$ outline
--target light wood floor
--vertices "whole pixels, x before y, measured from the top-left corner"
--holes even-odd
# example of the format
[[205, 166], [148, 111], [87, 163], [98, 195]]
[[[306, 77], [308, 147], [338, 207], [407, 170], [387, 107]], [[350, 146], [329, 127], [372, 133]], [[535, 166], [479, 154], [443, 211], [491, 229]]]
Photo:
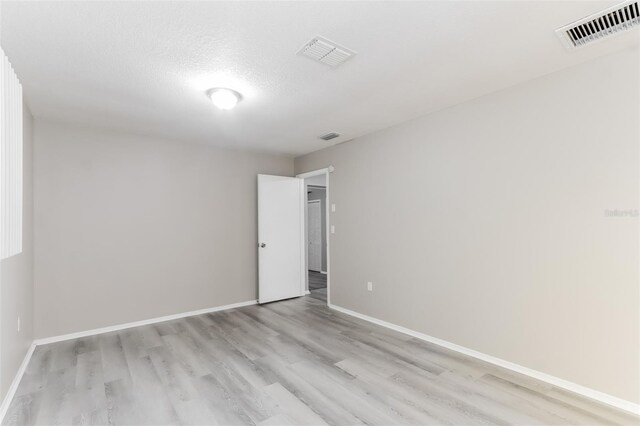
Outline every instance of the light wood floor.
[[294, 425], [489, 424], [556, 425], [579, 424], [638, 424], [638, 419], [565, 392], [416, 339], [350, 317], [327, 308], [318, 289], [309, 297], [209, 314], [37, 347], [4, 422], [9, 425], [52, 424], [125, 424], [136, 425], [187, 424], [204, 425], [223, 424]]
[[327, 287], [327, 275], [319, 272], [308, 270], [309, 278], [309, 291], [319, 290]]
[[309, 284], [310, 296], [326, 304], [327, 300], [327, 275], [319, 272], [312, 271], [308, 271], [309, 275]]

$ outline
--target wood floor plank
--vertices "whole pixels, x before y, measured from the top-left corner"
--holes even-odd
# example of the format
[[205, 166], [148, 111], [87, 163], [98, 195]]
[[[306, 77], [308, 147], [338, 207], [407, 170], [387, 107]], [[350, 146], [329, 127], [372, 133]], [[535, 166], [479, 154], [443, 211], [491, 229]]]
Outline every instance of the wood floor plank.
[[[585, 410], [578, 406], [572, 405], [539, 392], [494, 376], [490, 374], [487, 374], [481, 378], [480, 382], [488, 384], [495, 388], [506, 391], [523, 399], [545, 411], [552, 413], [557, 417], [563, 420], [563, 424], [597, 424], [606, 425], [615, 423], [605, 417], [600, 416], [597, 412]], [[492, 392], [492, 395], [499, 395], [499, 392]]]
[[[48, 373], [47, 384], [40, 392], [41, 400], [35, 422], [37, 424], [67, 424], [71, 423], [74, 413], [72, 413], [74, 399], [76, 367], [71, 365], [71, 367], [59, 369]], [[60, 346], [64, 357], [68, 356], [69, 345]]]
[[335, 403], [330, 397], [324, 394], [303, 378], [289, 369], [287, 364], [280, 359], [268, 356], [257, 361], [266, 368], [270, 370], [278, 378], [278, 382], [316, 413], [327, 423], [331, 425], [338, 425], [343, 424], [356, 425], [365, 424], [365, 422], [340, 405]]
[[194, 385], [188, 372], [176, 357], [174, 352], [163, 346], [150, 349], [150, 359], [163, 385], [167, 390], [169, 397], [174, 405], [199, 398], [199, 394]]
[[85, 413], [81, 413], [75, 416], [72, 420], [71, 425], [76, 426], [84, 426], [103, 425], [108, 424], [108, 415], [106, 409], [101, 409]]
[[[421, 398], [418, 394], [400, 386], [383, 371], [379, 370], [374, 366], [361, 361], [355, 361], [351, 359], [346, 359], [335, 365], [357, 378], [358, 382], [375, 389], [385, 389], [383, 403], [393, 408], [404, 417], [417, 420], [412, 424], [436, 424], [441, 425], [474, 424], [473, 420], [459, 411], [451, 410], [425, 398]], [[475, 422], [475, 424], [482, 424], [482, 422]]]
[[276, 424], [274, 419], [282, 419], [282, 416], [292, 422], [291, 424], [307, 426], [317, 425], [319, 426], [328, 424], [322, 418], [280, 384], [277, 382], [267, 386], [263, 389], [266, 394], [270, 396], [273, 401], [277, 404], [278, 408], [279, 414], [271, 418], [272, 420], [266, 422], [269, 424]]
[[120, 335], [116, 333], [106, 333], [99, 336], [99, 346], [101, 354], [103, 369], [105, 383], [120, 379], [130, 380], [130, 374], [123, 348]]
[[215, 425], [219, 424], [213, 412], [209, 408], [203, 398], [199, 396], [199, 398], [186, 401], [179, 401], [174, 404], [179, 420], [179, 424], [187, 426]]
[[601, 403], [594, 401], [582, 396], [554, 387], [543, 393], [557, 401], [561, 401], [567, 403], [570, 407], [579, 408], [592, 415], [603, 417], [609, 422], [615, 424], [632, 425], [636, 425], [640, 424], [640, 419], [628, 413], [617, 410], [613, 410], [609, 407]]
[[314, 362], [298, 362], [288, 367], [300, 377], [320, 392], [326, 397], [331, 400], [334, 405], [339, 406], [367, 424], [371, 425], [380, 424], [399, 424], [399, 417], [393, 416], [392, 411], [389, 406], [378, 406], [373, 399], [368, 397], [366, 391], [349, 382], [353, 380], [352, 376], [337, 373], [338, 369], [332, 372], [325, 368], [321, 368], [321, 364]]
[[42, 396], [42, 390], [22, 395], [15, 395], [8, 409], [2, 424], [11, 425], [32, 425], [37, 424], [36, 422], [39, 411], [39, 407]]
[[496, 424], [501, 425], [586, 425], [605, 424], [640, 425], [639, 418], [516, 373], [329, 309], [326, 305], [326, 275], [314, 274], [311, 296], [191, 317], [36, 347], [2, 425], [250, 425], [273, 426], [300, 425], [389, 425], [393, 424], [422, 425]]

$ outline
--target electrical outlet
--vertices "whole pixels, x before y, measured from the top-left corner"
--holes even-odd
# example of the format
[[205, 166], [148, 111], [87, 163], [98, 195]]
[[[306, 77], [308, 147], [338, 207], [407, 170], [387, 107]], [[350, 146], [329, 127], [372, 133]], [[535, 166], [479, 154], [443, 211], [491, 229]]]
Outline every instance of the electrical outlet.
[[373, 283], [371, 282], [367, 282], [367, 290], [371, 292], [372, 290], [373, 292]]
[[18, 315], [17, 322], [17, 331], [20, 332], [21, 326], [21, 321], [19, 316]]
[[333, 225], [331, 225], [330, 230], [331, 230], [331, 234], [335, 234], [335, 226]]
[[331, 205], [331, 212], [335, 212], [336, 210], [336, 204], [334, 203], [332, 204]]

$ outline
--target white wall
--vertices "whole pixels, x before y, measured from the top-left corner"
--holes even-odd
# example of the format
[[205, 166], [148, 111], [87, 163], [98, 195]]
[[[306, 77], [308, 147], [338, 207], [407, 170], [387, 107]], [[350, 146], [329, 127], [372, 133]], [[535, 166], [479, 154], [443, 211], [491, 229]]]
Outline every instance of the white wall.
[[[33, 339], [34, 334], [33, 323], [33, 175], [33, 119], [27, 106], [23, 105], [23, 240], [21, 253], [0, 261], [0, 401], [3, 399]], [[20, 316], [20, 331], [17, 330], [17, 320]]]
[[311, 177], [305, 178], [305, 184], [308, 185], [318, 186], [322, 187], [326, 187], [326, 177], [325, 173], [320, 175], [313, 176]]
[[[638, 49], [624, 51], [426, 116], [402, 125], [296, 159], [296, 174], [333, 165], [336, 171], [331, 175], [331, 203], [337, 203], [337, 212], [330, 215], [337, 232], [331, 236], [331, 297], [334, 304], [406, 327], [631, 401], [640, 403], [640, 315], [638, 217], [606, 217], [605, 209], [638, 209], [640, 118]], [[374, 292], [366, 290], [366, 281], [374, 282]]]
[[293, 158], [226, 150], [195, 144], [183, 144], [110, 132], [81, 129], [37, 120], [35, 136], [36, 246], [35, 269], [35, 324], [37, 337], [45, 337], [257, 299], [256, 174], [260, 173], [292, 176]]

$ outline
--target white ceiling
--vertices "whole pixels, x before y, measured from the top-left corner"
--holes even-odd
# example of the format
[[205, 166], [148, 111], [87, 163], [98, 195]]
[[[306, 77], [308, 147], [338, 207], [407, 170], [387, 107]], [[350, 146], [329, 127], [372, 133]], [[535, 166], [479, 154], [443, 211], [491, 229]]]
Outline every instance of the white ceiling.
[[[607, 1], [340, 2], [1, 2], [1, 43], [23, 83], [28, 105], [36, 117], [187, 141], [296, 155], [311, 152], [355, 137], [633, 45], [638, 45], [638, 30], [574, 51], [566, 51], [553, 33], [556, 28], [618, 2]], [[302, 45], [318, 34], [358, 52], [355, 57], [335, 70], [295, 54]], [[232, 111], [217, 111], [204, 95], [206, 88], [224, 86], [240, 91], [245, 99]], [[344, 136], [326, 143], [316, 136], [334, 131]]]

